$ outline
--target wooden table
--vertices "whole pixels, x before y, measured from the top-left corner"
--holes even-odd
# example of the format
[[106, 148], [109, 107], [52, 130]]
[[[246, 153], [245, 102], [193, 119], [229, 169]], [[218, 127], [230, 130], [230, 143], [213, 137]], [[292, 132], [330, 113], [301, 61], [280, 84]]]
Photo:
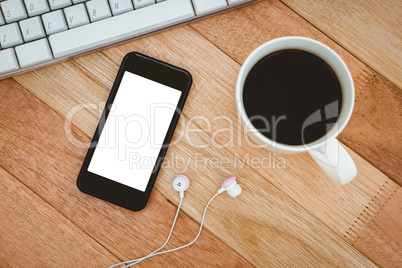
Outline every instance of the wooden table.
[[[192, 186], [187, 192], [169, 248], [191, 241], [196, 234], [204, 207], [226, 177], [236, 175], [244, 191], [237, 199], [222, 194], [211, 205], [200, 239], [192, 247], [144, 261], [138, 266], [191, 266], [260, 267], [275, 266], [402, 267], [402, 186], [401, 151], [402, 118], [401, 31], [402, 6], [399, 0], [376, 1], [372, 0], [336, 1], [291, 0], [267, 0], [183, 26], [8, 79], [0, 81], [0, 214], [0, 267], [105, 267], [121, 261], [143, 256], [161, 245], [168, 233], [178, 202], [178, 194], [171, 187], [172, 177], [183, 172], [191, 178]], [[345, 186], [338, 186], [331, 182], [307, 154], [280, 155], [251, 147], [236, 120], [234, 96], [236, 79], [241, 66], [249, 53], [262, 43], [277, 37], [290, 35], [306, 36], [321, 41], [339, 53], [350, 69], [356, 85], [356, 104], [352, 119], [340, 137], [358, 167], [358, 178]], [[194, 83], [174, 138], [178, 143], [170, 148], [149, 203], [143, 211], [135, 213], [84, 194], [77, 189], [75, 181], [86, 152], [86, 144], [92, 136], [122, 58], [129, 51], [138, 51], [188, 69], [193, 75]], [[254, 166], [251, 159], [265, 159], [272, 162], [266, 166]], [[232, 128], [234, 138], [226, 130], [214, 135], [217, 130]], [[225, 159], [225, 166], [218, 168], [216, 162]], [[68, 121], [73, 114], [71, 135]], [[219, 118], [226, 115], [230, 120]]]

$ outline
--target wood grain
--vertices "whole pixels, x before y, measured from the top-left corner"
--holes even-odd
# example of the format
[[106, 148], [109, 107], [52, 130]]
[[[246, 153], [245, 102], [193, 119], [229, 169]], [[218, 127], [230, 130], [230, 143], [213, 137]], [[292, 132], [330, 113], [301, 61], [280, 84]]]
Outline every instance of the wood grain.
[[103, 247], [47, 203], [40, 197], [0, 167], [0, 189], [1, 193], [0, 198], [0, 215], [0, 267], [53, 267], [56, 263], [60, 267], [74, 267], [78, 264], [83, 267], [94, 267], [107, 266], [120, 261]]
[[[384, 203], [382, 207], [377, 207], [374, 209], [368, 209], [365, 213], [369, 214], [371, 220], [368, 225], [366, 230], [357, 236], [353, 244], [359, 250], [366, 255], [373, 256], [374, 259], [378, 260], [377, 264], [382, 267], [400, 267], [402, 262], [402, 212], [402, 192], [400, 186], [390, 194], [390, 198]], [[380, 244], [386, 244], [388, 247], [379, 247]]]
[[[64, 120], [46, 105], [22, 87], [12, 79], [0, 81], [0, 97], [2, 101], [0, 105], [0, 143], [2, 147], [0, 154], [0, 165], [6, 169], [74, 223], [119, 258], [125, 260], [143, 256], [160, 246], [166, 238], [177, 207], [155, 190], [152, 195], [149, 204], [141, 213], [135, 213], [84, 194], [77, 189], [75, 181], [86, 152], [86, 148], [78, 148], [71, 144], [65, 135], [64, 128]], [[222, 267], [226, 265], [246, 267], [250, 266], [247, 262], [229, 247], [208, 231], [204, 231], [197, 243], [190, 248], [169, 254], [164, 257], [153, 257], [143, 264], [149, 266], [174, 265], [185, 266], [205, 266], [216, 265]], [[190, 218], [185, 214], [181, 212], [169, 248], [184, 244], [192, 240], [198, 230], [198, 223]], [[76, 250], [89, 251], [88, 259], [70, 258], [76, 261], [78, 265], [86, 267], [85, 263], [96, 263], [94, 254], [89, 254], [93, 250], [99, 248], [99, 244], [91, 245], [84, 245], [85, 238], [77, 236]], [[50, 239], [64, 238], [51, 231], [53, 224], [58, 223], [50, 221], [48, 225], [49, 232], [44, 234], [44, 238], [54, 236]], [[54, 259], [53, 266], [62, 267], [71, 267], [76, 265], [65, 265], [60, 261], [69, 256], [65, 255], [59, 259]], [[79, 141], [89, 141], [89, 138], [76, 129], [75, 134]], [[14, 211], [7, 216], [17, 215], [22, 211]], [[39, 229], [44, 227], [32, 225], [33, 233], [35, 228]], [[18, 241], [18, 236], [11, 235], [7, 241], [13, 237]], [[13, 210], [6, 205], [4, 209]], [[174, 200], [179, 199], [175, 193]], [[46, 255], [38, 257], [46, 259]], [[23, 258], [24, 263], [30, 261]], [[18, 250], [24, 250], [23, 246]]]
[[[236, 140], [232, 142], [226, 133], [214, 137], [212, 132], [230, 126], [229, 122], [215, 119], [223, 115], [228, 116], [229, 121], [236, 122], [234, 99], [234, 87], [240, 64], [251, 50], [271, 37], [260, 22], [269, 23], [274, 35], [288, 34], [306, 28], [305, 35], [315, 38], [333, 47], [345, 59], [358, 83], [377, 86], [387, 84], [384, 90], [394, 93], [395, 87], [380, 76], [377, 82], [373, 78], [376, 74], [326, 37], [277, 1], [267, 1], [192, 24], [202, 36], [189, 27], [182, 27], [132, 42], [16, 77], [18, 84], [10, 80], [0, 82], [0, 89], [8, 91], [0, 107], [0, 144], [4, 145], [0, 154], [0, 164], [22, 181], [119, 258], [126, 259], [143, 255], [162, 243], [176, 208], [171, 202], [177, 203], [177, 193], [171, 189], [171, 180], [178, 172], [188, 174], [192, 180], [192, 188], [187, 192], [183, 209], [187, 214], [180, 217], [172, 245], [178, 245], [190, 240], [195, 235], [203, 208], [222, 180], [229, 175], [237, 175], [243, 187], [243, 194], [235, 199], [222, 195], [212, 204], [206, 220], [206, 230], [194, 246], [177, 253], [151, 259], [142, 265], [239, 266], [338, 266], [369, 267], [376, 266], [350, 245], [355, 247], [376, 263], [386, 266], [400, 264], [400, 259], [392, 257], [392, 253], [400, 251], [400, 232], [386, 232], [386, 236], [376, 229], [386, 220], [375, 222], [372, 215], [385, 213], [384, 218], [389, 219], [400, 210], [401, 203], [396, 201], [386, 210], [378, 210], [392, 201], [398, 190], [398, 186], [354, 152], [348, 149], [358, 166], [359, 176], [354, 182], [344, 187], [335, 186], [306, 154], [287, 156], [271, 154], [248, 143], [237, 123], [232, 126]], [[68, 116], [72, 108], [86, 104], [87, 108], [79, 111], [72, 119], [77, 139], [86, 142], [92, 134], [120, 62], [124, 54], [136, 50], [187, 69], [193, 74], [194, 84], [174, 138], [177, 144], [169, 149], [167, 161], [160, 174], [149, 204], [142, 213], [133, 213], [80, 193], [75, 187], [75, 180], [85, 153], [85, 148], [77, 148], [65, 137], [63, 120], [54, 111], [64, 117]], [[236, 154], [242, 159], [248, 155], [253, 159], [283, 160], [286, 165], [265, 168], [236, 160]], [[216, 165], [216, 160], [228, 159], [226, 166]], [[235, 23], [238, 15], [244, 16], [241, 24]], [[21, 85], [37, 96], [43, 103], [24, 90]], [[194, 144], [207, 144], [207, 148], [195, 148]], [[398, 129], [385, 137], [394, 139]], [[393, 150], [384, 153], [381, 157], [392, 155]], [[379, 254], [373, 249], [380, 249], [387, 254]], [[201, 25], [211, 26], [208, 33]], [[228, 147], [218, 147], [228, 141]], [[383, 146], [395, 144], [388, 141]], [[391, 226], [399, 223], [391, 220]], [[278, 17], [285, 19], [270, 21]], [[202, 117], [210, 121], [209, 126]], [[350, 142], [357, 140], [351, 136]], [[161, 213], [160, 219], [154, 216]]]
[[369, 82], [364, 87], [356, 82], [363, 77], [358, 75], [355, 81], [356, 93], [355, 107], [352, 116], [348, 125], [338, 138], [382, 172], [391, 178], [401, 186], [402, 184], [402, 167], [400, 164], [402, 161], [402, 145], [400, 137], [402, 137], [402, 124], [396, 122], [402, 122], [402, 91], [386, 80], [382, 77], [374, 73]]
[[[401, 90], [373, 71], [348, 52], [327, 37], [284, 5], [278, 1], [263, 1], [245, 8], [236, 10], [191, 24], [200, 33], [241, 65], [250, 53], [260, 45], [272, 39], [284, 36], [303, 36], [315, 39], [329, 46], [340, 55], [347, 65], [351, 72], [355, 83], [356, 96], [355, 109], [350, 122], [340, 136], [340, 140], [400, 185], [402, 185], [402, 168], [399, 164], [402, 160], [402, 144], [397, 137], [402, 137], [402, 125], [395, 122], [402, 122], [402, 94]], [[329, 1], [319, 1], [323, 3]]]
[[[298, 175], [296, 170], [300, 168], [306, 177], [315, 176], [315, 181], [306, 181], [305, 189], [299, 193], [297, 202], [313, 197], [309, 202], [302, 205], [316, 213], [321, 209], [321, 216], [328, 223], [339, 217], [333, 225], [341, 223], [336, 231], [341, 237], [349, 226], [349, 221], [345, 219], [345, 210], [350, 223], [360, 211], [354, 207], [362, 206], [369, 197], [365, 197], [364, 193], [343, 191], [340, 187], [335, 187], [327, 180], [322, 180], [323, 175], [306, 155], [302, 155], [294, 162], [290, 157], [285, 160], [296, 164], [292, 169], [274, 170], [267, 170], [263, 176], [249, 167], [231, 167], [219, 169], [195, 162], [196, 155], [201, 155], [207, 159], [215, 156], [219, 158], [227, 157], [231, 160], [236, 152], [243, 156], [248, 152], [254, 152], [250, 147], [217, 149], [213, 147], [197, 150], [191, 146], [191, 142], [210, 140], [210, 133], [203, 132], [198, 134], [184, 132], [184, 140], [169, 149], [169, 157], [181, 157], [190, 163], [187, 169], [182, 170], [177, 167], [163, 169], [155, 187], [172, 200], [176, 197], [171, 190], [171, 178], [179, 172], [184, 172], [193, 178], [192, 188], [198, 189], [196, 193], [189, 192], [183, 209], [194, 218], [200, 218], [203, 207], [224, 177], [233, 174], [241, 178], [245, 188], [244, 193], [240, 199], [233, 201], [233, 208], [217, 203], [211, 209], [211, 218], [206, 222], [206, 226], [224, 241], [234, 248], [254, 264], [261, 266], [268, 263], [279, 265], [288, 263], [309, 265], [312, 258], [318, 263], [340, 265], [350, 261], [342, 248], [348, 246], [312, 217], [303, 209], [296, 205], [271, 184], [274, 178], [288, 177], [287, 187], [291, 188]], [[193, 74], [194, 86], [189, 96], [179, 128], [176, 132], [175, 139], [179, 137], [184, 123], [192, 117], [198, 115], [203, 115], [210, 119], [217, 115], [227, 115], [232, 121], [235, 117], [233, 87], [238, 70], [240, 66], [188, 27], [183, 27], [177, 29], [106, 50], [102, 52], [117, 65], [126, 53], [137, 50], [188, 69]], [[47, 77], [46, 84], [54, 84], [53, 94], [74, 94], [63, 92], [56, 93], [58, 83], [66, 83], [68, 77], [53, 78], [45, 73], [53, 71], [42, 69], [43, 77]], [[44, 90], [39, 83], [24, 83], [26, 77], [20, 76], [17, 80], [39, 96], [51, 88]], [[384, 176], [362, 160], [363, 179], [370, 175]], [[337, 210], [327, 207], [327, 203], [339, 203], [344, 199], [352, 199]], [[102, 97], [88, 91], [95, 102], [103, 102]], [[319, 194], [312, 188], [314, 184], [321, 190], [327, 188], [332, 190]], [[241, 218], [250, 219], [254, 227], [243, 228], [248, 224]], [[259, 149], [257, 157], [263, 158], [268, 152]], [[69, 107], [59, 107], [49, 103], [51, 107], [60, 111]], [[213, 109], [205, 109], [205, 98], [211, 107], [220, 107]], [[360, 259], [350, 247], [347, 251], [353, 254], [353, 258]], [[296, 186], [292, 193], [296, 193], [303, 188]], [[265, 251], [254, 251], [255, 247], [268, 249]], [[285, 249], [291, 246], [297, 250], [289, 252]], [[328, 215], [334, 211], [337, 215], [328, 219]], [[86, 121], [95, 128], [97, 122]], [[316, 205], [308, 206], [316, 202], [321, 205], [318, 210]], [[97, 81], [97, 75], [93, 74], [91, 80]], [[212, 128], [218, 128], [219, 124], [213, 123]], [[331, 254], [342, 254], [328, 259]], [[26, 74], [32, 76], [28, 80], [33, 81], [34, 74]], [[238, 222], [230, 221], [235, 216]], [[312, 193], [303, 198], [305, 192]], [[201, 129], [197, 122], [195, 128]], [[99, 69], [103, 63], [99, 60]], [[105, 55], [98, 55], [101, 60]], [[286, 215], [297, 215], [297, 223], [294, 216]], [[231, 222], [230, 227], [224, 222]], [[298, 241], [303, 241], [300, 245], [293, 237]], [[114, 80], [113, 76], [106, 79]], [[363, 191], [368, 187], [364, 184]], [[331, 201], [328, 196], [334, 196]], [[204, 174], [201, 179], [199, 174]]]
[[280, 0], [304, 18], [358, 58], [400, 88], [402, 88], [402, 52], [401, 54], [402, 34], [401, 30], [402, 22], [402, 2], [398, 0], [388, 0], [384, 1], [368, 0], [340, 1], [290, 0]]

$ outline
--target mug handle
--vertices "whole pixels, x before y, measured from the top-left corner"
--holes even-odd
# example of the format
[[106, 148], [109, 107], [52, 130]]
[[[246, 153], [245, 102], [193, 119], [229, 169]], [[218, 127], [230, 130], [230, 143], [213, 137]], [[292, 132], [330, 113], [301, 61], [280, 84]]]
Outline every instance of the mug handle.
[[309, 150], [308, 152], [317, 163], [327, 174], [334, 182], [340, 185], [344, 185], [352, 180], [356, 177], [357, 173], [356, 165], [350, 156], [336, 138], [331, 140], [324, 145], [316, 149]]

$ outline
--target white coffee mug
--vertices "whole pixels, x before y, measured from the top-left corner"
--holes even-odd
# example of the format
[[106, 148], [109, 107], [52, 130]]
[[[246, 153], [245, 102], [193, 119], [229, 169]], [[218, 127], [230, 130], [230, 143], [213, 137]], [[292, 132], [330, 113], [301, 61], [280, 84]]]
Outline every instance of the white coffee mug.
[[[355, 97], [353, 79], [346, 65], [338, 54], [324, 44], [312, 39], [301, 37], [284, 37], [272, 40], [260, 46], [249, 55], [242, 67], [239, 74], [236, 87], [236, 101], [238, 113], [244, 128], [246, 128], [248, 135], [258, 144], [262, 145], [269, 150], [280, 153], [295, 153], [308, 152], [319, 165], [335, 183], [342, 185], [346, 184], [356, 177], [357, 172], [355, 164], [350, 156], [340, 144], [336, 138], [345, 127], [349, 120], [353, 110]], [[306, 51], [316, 55], [325, 61], [331, 67], [338, 77], [342, 90], [342, 104], [338, 119], [334, 126], [329, 130], [325, 136], [308, 144], [302, 145], [289, 145], [278, 143], [268, 138], [259, 132], [253, 125], [247, 115], [244, 107], [243, 98], [243, 92], [244, 84], [249, 73], [256, 63], [266, 56], [274, 52], [288, 49], [293, 49]]]

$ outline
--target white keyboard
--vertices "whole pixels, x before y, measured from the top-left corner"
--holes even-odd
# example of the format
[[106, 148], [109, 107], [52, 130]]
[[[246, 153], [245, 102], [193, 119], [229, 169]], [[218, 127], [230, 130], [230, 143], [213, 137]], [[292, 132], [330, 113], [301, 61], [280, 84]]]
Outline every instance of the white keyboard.
[[257, 0], [87, 0], [6, 0], [0, 2], [0, 79], [68, 58], [147, 34], [218, 12]]

